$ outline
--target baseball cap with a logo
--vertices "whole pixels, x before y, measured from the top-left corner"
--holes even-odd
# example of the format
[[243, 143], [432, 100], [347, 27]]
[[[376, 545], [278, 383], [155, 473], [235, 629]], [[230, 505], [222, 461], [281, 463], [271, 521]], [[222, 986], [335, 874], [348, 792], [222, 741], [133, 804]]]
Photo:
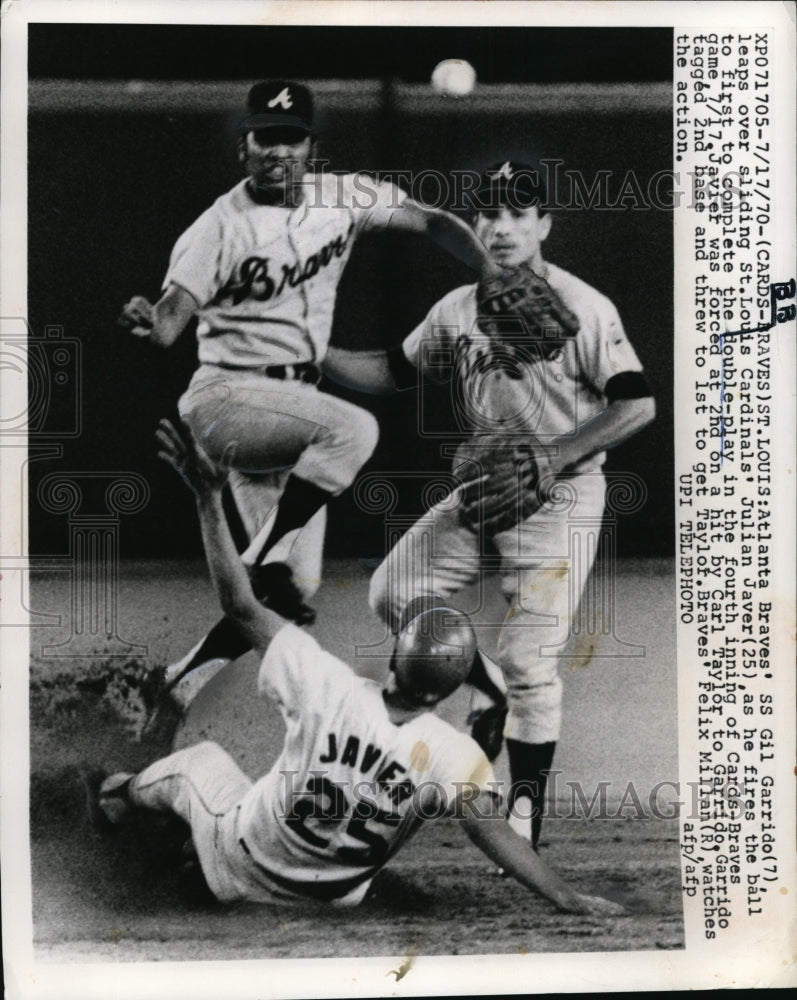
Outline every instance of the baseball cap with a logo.
[[250, 89], [247, 99], [248, 114], [241, 123], [240, 131], [245, 132], [275, 127], [294, 129], [305, 135], [311, 132], [313, 117], [313, 100], [310, 91], [301, 84], [283, 80], [268, 80], [256, 84]]
[[530, 165], [514, 161], [505, 161], [486, 168], [480, 176], [479, 183], [472, 196], [472, 203], [475, 211], [483, 211], [506, 206], [523, 209], [536, 206], [540, 212], [546, 210], [547, 190], [540, 171]]

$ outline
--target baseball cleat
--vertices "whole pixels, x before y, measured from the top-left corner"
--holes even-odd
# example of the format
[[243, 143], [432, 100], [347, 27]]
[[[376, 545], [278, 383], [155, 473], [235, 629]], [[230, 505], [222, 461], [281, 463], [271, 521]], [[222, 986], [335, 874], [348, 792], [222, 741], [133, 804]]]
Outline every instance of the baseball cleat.
[[313, 624], [316, 618], [315, 609], [305, 603], [301, 592], [294, 582], [292, 571], [287, 564], [275, 561], [254, 567], [249, 571], [254, 592], [266, 607], [300, 626]]
[[165, 694], [180, 712], [184, 714], [199, 692], [219, 671], [231, 662], [227, 657], [214, 657], [179, 676], [167, 686]]
[[159, 741], [163, 738], [170, 743], [183, 717], [183, 707], [172, 695], [175, 684], [166, 682], [167, 671], [160, 668], [153, 672], [156, 689], [156, 693], [153, 699], [153, 708], [142, 729], [140, 739], [148, 741]]
[[173, 665], [163, 670], [157, 682], [159, 689], [154, 700], [154, 707], [142, 731], [142, 739], [157, 739], [163, 737], [172, 742], [179, 727], [184, 721], [186, 711], [201, 689], [230, 661], [224, 657], [216, 657], [194, 666], [184, 667], [179, 671], [180, 664]]
[[207, 639], [206, 635], [178, 661], [167, 666], [163, 671], [159, 679], [159, 684], [162, 690], [166, 690], [172, 687], [179, 682], [181, 678], [191, 670], [198, 665], [195, 661]]
[[101, 783], [98, 796], [98, 805], [110, 824], [117, 825], [125, 820], [133, 807], [129, 797], [129, 785], [135, 775], [131, 773], [121, 772], [109, 776]]
[[133, 807], [128, 795], [129, 784], [134, 776], [132, 773], [121, 772], [105, 777], [103, 772], [91, 772], [81, 771], [80, 775], [85, 789], [87, 810], [91, 824], [96, 830], [105, 831], [117, 828], [126, 818]]

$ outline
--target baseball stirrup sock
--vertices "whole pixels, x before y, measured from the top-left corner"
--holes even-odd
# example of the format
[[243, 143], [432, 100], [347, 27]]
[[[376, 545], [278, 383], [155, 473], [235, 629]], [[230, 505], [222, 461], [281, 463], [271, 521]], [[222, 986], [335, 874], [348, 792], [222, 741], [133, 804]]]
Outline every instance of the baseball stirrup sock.
[[539, 744], [531, 744], [507, 738], [506, 744], [509, 760], [511, 783], [507, 804], [510, 811], [519, 798], [526, 797], [531, 800], [531, 845], [536, 849], [542, 826], [548, 775], [551, 768], [556, 746], [556, 741]]
[[277, 511], [273, 526], [260, 552], [254, 561], [255, 565], [261, 562], [267, 553], [287, 534], [295, 529], [304, 527], [318, 510], [334, 498], [335, 494], [297, 476], [291, 475], [279, 500]]

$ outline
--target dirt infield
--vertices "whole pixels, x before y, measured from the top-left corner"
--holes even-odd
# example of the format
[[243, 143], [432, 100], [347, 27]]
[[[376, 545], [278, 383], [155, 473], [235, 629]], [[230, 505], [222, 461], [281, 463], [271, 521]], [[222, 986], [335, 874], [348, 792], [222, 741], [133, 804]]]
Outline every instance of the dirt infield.
[[[633, 810], [593, 819], [556, 818], [545, 821], [542, 851], [555, 868], [584, 892], [601, 894], [625, 903], [630, 915], [609, 920], [563, 916], [510, 880], [503, 880], [451, 819], [429, 824], [377, 879], [367, 901], [355, 911], [333, 911], [308, 902], [298, 907], [222, 906], [209, 899], [196, 871], [181, 853], [183, 833], [178, 824], [149, 820], [107, 836], [92, 829], [85, 808], [85, 779], [97, 770], [138, 769], [164, 749], [135, 741], [146, 697], [147, 668], [179, 652], [213, 611], [213, 599], [200, 567], [163, 567], [155, 575], [151, 566], [129, 568], [120, 591], [120, 634], [130, 641], [149, 641], [146, 657], [81, 659], [33, 655], [31, 714], [31, 814], [34, 940], [37, 957], [45, 961], [138, 961], [465, 954], [664, 949], [683, 948], [677, 820], [642, 817]], [[628, 780], [649, 788], [652, 781], [677, 778], [674, 750], [674, 671], [652, 653], [638, 660], [593, 662], [566, 678], [566, 722], [573, 736], [562, 740], [560, 792], [568, 790], [567, 780], [588, 775], [613, 782], [610, 802]], [[240, 662], [233, 680], [203, 692], [182, 736], [184, 743], [209, 736], [223, 742], [252, 777], [265, 771], [282, 740], [281, 723], [274, 710], [250, 697], [255, 665], [251, 657]], [[353, 641], [343, 610], [361, 605], [366, 568], [339, 567], [330, 573], [319, 609], [326, 645], [342, 656]], [[633, 571], [620, 589], [651, 607], [649, 587], [667, 593], [668, 575]], [[43, 578], [32, 589], [32, 600], [47, 611], [65, 597], [60, 582]], [[379, 628], [372, 622], [354, 639], [379, 643]], [[383, 661], [365, 656], [357, 665], [377, 675]], [[616, 734], [618, 751], [603, 751], [609, 734]], [[463, 706], [454, 699], [448, 713], [461, 719]]]
[[[563, 916], [510, 880], [502, 879], [450, 819], [431, 824], [377, 879], [368, 901], [355, 911], [332, 911], [313, 903], [279, 909], [252, 905], [220, 906], [205, 895], [196, 872], [181, 855], [182, 830], [165, 823], [136, 824], [120, 833], [101, 835], [90, 827], [85, 810], [80, 758], [133, 764], [144, 755], [140, 745], [129, 743], [120, 726], [108, 720], [101, 728], [84, 716], [71, 731], [69, 755], [76, 758], [33, 784], [33, 850], [35, 942], [40, 959], [61, 961], [100, 960], [112, 961], [332, 957], [392, 954], [457, 954], [666, 949], [682, 947], [676, 823], [662, 820], [598, 819], [582, 822], [560, 819], [547, 822], [545, 858], [584, 891], [603, 894], [627, 905], [630, 916], [608, 920]], [[57, 727], [50, 733], [54, 744], [63, 747], [67, 732]]]

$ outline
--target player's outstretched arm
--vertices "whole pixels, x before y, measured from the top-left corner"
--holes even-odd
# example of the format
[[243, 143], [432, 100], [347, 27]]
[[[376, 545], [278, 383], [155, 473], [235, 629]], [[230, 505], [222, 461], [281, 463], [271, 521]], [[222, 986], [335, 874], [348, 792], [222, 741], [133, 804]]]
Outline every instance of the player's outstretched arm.
[[615, 447], [642, 429], [654, 419], [656, 411], [655, 402], [652, 396], [645, 396], [640, 398], [615, 400], [606, 409], [577, 428], [575, 433], [552, 441], [552, 444], [558, 446], [558, 457], [552, 460], [557, 470], [562, 470], [593, 454]]
[[427, 236], [439, 246], [482, 276], [487, 277], [500, 273], [502, 269], [491, 257], [483, 242], [465, 222], [445, 210], [426, 207], [408, 198], [399, 206], [380, 214], [374, 212], [370, 227]]
[[622, 915], [625, 911], [620, 905], [598, 897], [585, 896], [578, 893], [550, 868], [529, 845], [527, 841], [514, 832], [505, 819], [497, 813], [492, 795], [483, 793], [471, 799], [462, 801], [464, 828], [469, 837], [485, 854], [489, 859], [529, 889], [548, 898], [561, 910], [568, 913], [603, 915]]
[[169, 347], [177, 340], [198, 308], [197, 302], [190, 293], [178, 285], [172, 284], [154, 306], [144, 296], [134, 296], [123, 308], [118, 324], [133, 334], [161, 347]]
[[158, 455], [176, 470], [195, 494], [206, 556], [212, 580], [224, 612], [232, 620], [262, 657], [275, 633], [285, 624], [282, 618], [262, 606], [254, 595], [248, 573], [237, 552], [223, 511], [222, 490], [226, 482], [235, 444], [228, 445], [220, 465], [215, 464], [197, 441], [189, 426], [183, 422], [180, 432], [165, 418], [160, 423], [156, 436], [159, 444]]
[[[376, 395], [388, 394], [405, 387], [397, 384], [391, 364], [390, 351], [378, 349], [361, 351], [354, 351], [329, 345], [322, 367], [326, 376], [338, 385], [360, 392]], [[400, 351], [402, 346], [398, 345], [393, 351]], [[417, 381], [417, 375], [412, 382], [413, 388]]]

